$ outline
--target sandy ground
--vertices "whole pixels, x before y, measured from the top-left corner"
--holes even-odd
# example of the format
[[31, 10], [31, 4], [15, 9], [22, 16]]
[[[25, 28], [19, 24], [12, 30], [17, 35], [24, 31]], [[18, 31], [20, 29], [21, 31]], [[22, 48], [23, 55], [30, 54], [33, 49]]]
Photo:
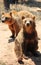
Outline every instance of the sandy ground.
[[[11, 33], [10, 30], [9, 30], [7, 25], [2, 23], [0, 20], [0, 65], [20, 65], [17, 61], [14, 51], [14, 41], [11, 39], [10, 38]], [[34, 14], [36, 17], [36, 27], [38, 35], [38, 36], [40, 39], [39, 41], [38, 39], [38, 43], [39, 49], [38, 48], [39, 53], [41, 54], [41, 16], [41, 12], [39, 12], [36, 10], [40, 7], [36, 6], [38, 7], [34, 7], [30, 6], [32, 7], [26, 5], [25, 7], [25, 3], [24, 5], [19, 5], [15, 6], [17, 5], [11, 6], [11, 9], [13, 9], [17, 10], [15, 9], [20, 10], [27, 10]], [[23, 59], [24, 64], [20, 64], [23, 65], [41, 65], [41, 59], [41, 55], [40, 56], [40, 57], [31, 57], [27, 59]], [[0, 12], [2, 12], [4, 8], [1, 8], [4, 6], [0, 6], [1, 9]], [[0, 15], [1, 17], [1, 13]]]

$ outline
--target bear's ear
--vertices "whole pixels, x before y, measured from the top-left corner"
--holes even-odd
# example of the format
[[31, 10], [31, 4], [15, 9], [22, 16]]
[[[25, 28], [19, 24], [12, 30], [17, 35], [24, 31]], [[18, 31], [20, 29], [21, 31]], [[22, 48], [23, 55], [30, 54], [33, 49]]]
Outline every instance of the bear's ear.
[[4, 13], [5, 12], [1, 13], [4, 14]]
[[3, 15], [6, 13], [2, 12], [2, 16]]
[[35, 20], [35, 16], [33, 16], [32, 19]]
[[10, 12], [10, 16], [12, 17], [12, 12]]
[[25, 19], [24, 15], [23, 17], [22, 15], [22, 20]]

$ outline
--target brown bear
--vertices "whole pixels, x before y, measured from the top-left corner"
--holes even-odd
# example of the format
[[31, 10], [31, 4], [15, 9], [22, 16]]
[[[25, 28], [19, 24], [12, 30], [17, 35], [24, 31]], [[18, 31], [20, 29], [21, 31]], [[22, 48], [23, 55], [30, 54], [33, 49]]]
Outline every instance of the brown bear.
[[[37, 56], [39, 55], [37, 53], [38, 45], [37, 32], [36, 30], [35, 19], [33, 19], [32, 17], [28, 17], [28, 18], [23, 19], [23, 26], [15, 39], [15, 51], [18, 61], [18, 62], [22, 61], [23, 57], [24, 59], [24, 55], [27, 56], [29, 51], [32, 55]], [[34, 17], [35, 18], [35, 15]]]
[[10, 31], [11, 29], [12, 35], [9, 37], [14, 38], [15, 38], [20, 30], [22, 26], [23, 22], [21, 21], [25, 18], [30, 17], [32, 18], [32, 16], [34, 20], [33, 14], [27, 11], [20, 11], [18, 12], [14, 10], [15, 11], [12, 11], [9, 13], [10, 12], [6, 13], [2, 13], [2, 17], [1, 18], [3, 23], [4, 23], [8, 24]]
[[22, 20], [18, 18], [20, 17], [17, 16], [17, 12], [15, 11], [8, 13], [2, 13], [2, 17], [1, 18], [2, 22], [8, 24], [8, 26], [10, 30], [12, 33], [13, 34], [9, 37], [14, 38], [17, 36], [17, 35], [21, 27], [21, 24], [17, 23]]

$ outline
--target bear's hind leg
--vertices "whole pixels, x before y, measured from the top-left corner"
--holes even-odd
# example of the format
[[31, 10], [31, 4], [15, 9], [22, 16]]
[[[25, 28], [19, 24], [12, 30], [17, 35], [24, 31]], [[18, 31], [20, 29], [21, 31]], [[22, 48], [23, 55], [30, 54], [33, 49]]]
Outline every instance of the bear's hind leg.
[[15, 41], [15, 52], [18, 59], [18, 62], [21, 62], [23, 58], [22, 47], [20, 43], [16, 40]]
[[38, 48], [38, 40], [35, 40], [34, 43], [32, 53], [35, 57], [38, 57], [39, 55], [37, 50]]

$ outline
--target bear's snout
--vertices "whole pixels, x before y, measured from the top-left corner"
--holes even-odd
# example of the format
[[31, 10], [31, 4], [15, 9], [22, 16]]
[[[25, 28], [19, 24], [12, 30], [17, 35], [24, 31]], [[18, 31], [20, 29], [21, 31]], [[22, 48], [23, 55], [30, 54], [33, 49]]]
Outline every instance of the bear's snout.
[[28, 26], [31, 24], [27, 23], [27, 27]]
[[27, 21], [26, 24], [26, 26], [30, 26], [30, 21]]
[[5, 17], [3, 16], [2, 15], [1, 20], [4, 24], [5, 20]]

